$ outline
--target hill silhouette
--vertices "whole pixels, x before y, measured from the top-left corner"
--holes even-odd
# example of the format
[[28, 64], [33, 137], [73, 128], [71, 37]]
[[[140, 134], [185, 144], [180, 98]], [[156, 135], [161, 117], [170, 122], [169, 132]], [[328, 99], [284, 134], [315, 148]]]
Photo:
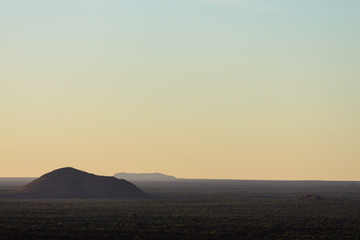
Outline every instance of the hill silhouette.
[[7, 197], [18, 198], [45, 198], [68, 199], [145, 199], [150, 197], [147, 194], [138, 188], [133, 184], [125, 180], [106, 176], [100, 176], [92, 174], [72, 168], [68, 167], [52, 171], [16, 190], [12, 193], [7, 195]]
[[176, 180], [176, 177], [159, 173], [131, 173], [119, 172], [121, 173], [117, 173], [113, 176], [119, 179], [124, 179], [130, 181], [172, 181]]

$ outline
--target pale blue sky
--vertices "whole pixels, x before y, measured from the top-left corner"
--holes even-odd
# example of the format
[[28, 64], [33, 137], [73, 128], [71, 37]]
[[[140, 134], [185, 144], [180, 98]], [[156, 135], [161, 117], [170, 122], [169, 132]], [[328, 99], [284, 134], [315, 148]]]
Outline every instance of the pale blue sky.
[[18, 175], [18, 167], [32, 163], [33, 168], [25, 168], [20, 175], [39, 175], [44, 171], [63, 166], [71, 166], [110, 175], [115, 171], [145, 172], [158, 171], [182, 177], [284, 179], [360, 179], [355, 169], [359, 169], [360, 117], [360, 71], [358, 65], [360, 54], [360, 1], [311, 0], [292, 1], [258, 0], [230, 1], [212, 0], [103, 0], [2, 0], [0, 4], [0, 101], [2, 133], [0, 159], [6, 163], [0, 173], [1, 177]]

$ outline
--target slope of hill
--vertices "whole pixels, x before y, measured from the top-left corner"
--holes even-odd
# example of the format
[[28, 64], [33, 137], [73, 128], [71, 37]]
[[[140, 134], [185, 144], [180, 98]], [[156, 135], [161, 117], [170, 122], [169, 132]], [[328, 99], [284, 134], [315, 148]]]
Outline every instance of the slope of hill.
[[18, 189], [12, 193], [7, 195], [6, 197], [18, 198], [44, 198], [67, 199], [145, 199], [150, 197], [147, 194], [128, 181], [122, 179], [118, 179], [114, 177], [100, 176], [81, 171], [73, 168], [68, 167], [55, 170], [46, 174]]
[[115, 174], [114, 177], [120, 179], [124, 179], [130, 181], [171, 181], [176, 180], [176, 177], [167, 175], [160, 173], [129, 173], [121, 172]]

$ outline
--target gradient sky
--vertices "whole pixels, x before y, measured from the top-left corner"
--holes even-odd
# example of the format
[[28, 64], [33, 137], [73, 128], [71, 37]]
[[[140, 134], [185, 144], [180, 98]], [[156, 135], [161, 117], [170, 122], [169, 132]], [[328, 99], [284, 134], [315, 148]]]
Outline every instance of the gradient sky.
[[146, 0], [0, 0], [0, 177], [38, 176], [57, 168], [70, 166], [98, 174], [111, 175], [117, 172], [161, 172], [179, 177], [200, 178], [360, 180], [360, 1], [356, 0]]

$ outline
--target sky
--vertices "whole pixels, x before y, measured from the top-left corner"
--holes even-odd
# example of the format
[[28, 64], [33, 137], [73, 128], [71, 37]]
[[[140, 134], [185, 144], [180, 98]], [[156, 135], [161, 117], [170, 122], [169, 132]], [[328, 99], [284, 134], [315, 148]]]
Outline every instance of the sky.
[[296, 180], [360, 180], [360, 66], [360, 0], [350, 0], [120, 0], [0, 0], [0, 177], [36, 177], [55, 169], [69, 166], [101, 175], [112, 175], [117, 172], [158, 172], [185, 178]]

